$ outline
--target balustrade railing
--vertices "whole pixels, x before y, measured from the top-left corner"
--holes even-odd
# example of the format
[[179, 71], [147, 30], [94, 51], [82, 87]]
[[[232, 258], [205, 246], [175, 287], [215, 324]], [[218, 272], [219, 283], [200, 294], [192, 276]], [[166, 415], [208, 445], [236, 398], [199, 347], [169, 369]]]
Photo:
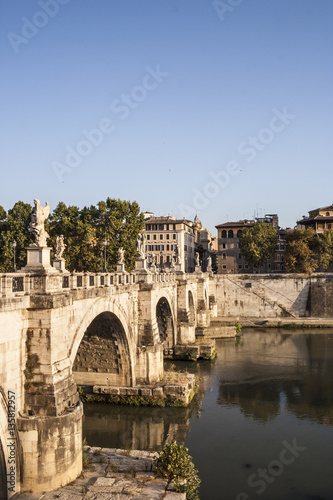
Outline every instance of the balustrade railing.
[[165, 273], [138, 273], [135, 271], [131, 273], [124, 272], [120, 273], [115, 272], [109, 273], [48, 273], [44, 275], [31, 274], [27, 273], [12, 273], [0, 274], [0, 297], [10, 297], [27, 295], [33, 293], [60, 293], [71, 290], [77, 290], [106, 287], [120, 287], [130, 286], [139, 282], [154, 283], [170, 283], [176, 281], [179, 277], [174, 273], [169, 272]]

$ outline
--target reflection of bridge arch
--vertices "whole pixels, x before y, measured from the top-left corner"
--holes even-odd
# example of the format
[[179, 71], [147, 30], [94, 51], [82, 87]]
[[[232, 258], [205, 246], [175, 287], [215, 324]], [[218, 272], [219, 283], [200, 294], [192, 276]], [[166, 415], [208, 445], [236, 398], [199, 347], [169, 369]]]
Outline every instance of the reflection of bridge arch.
[[107, 385], [130, 386], [135, 385], [133, 344], [126, 318], [120, 306], [109, 299], [102, 299], [95, 302], [85, 315], [76, 331], [72, 345], [70, 354], [75, 380], [79, 385]]
[[156, 317], [158, 328], [159, 336], [164, 348], [173, 348], [176, 342], [175, 333], [175, 327], [174, 320], [172, 312], [169, 301], [166, 297], [162, 296], [158, 301], [156, 305]]

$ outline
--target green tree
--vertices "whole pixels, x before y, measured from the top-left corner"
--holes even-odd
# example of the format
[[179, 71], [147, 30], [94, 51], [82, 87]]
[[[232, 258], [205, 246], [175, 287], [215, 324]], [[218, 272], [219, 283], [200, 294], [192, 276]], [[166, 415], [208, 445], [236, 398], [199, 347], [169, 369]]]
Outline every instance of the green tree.
[[319, 257], [319, 240], [313, 228], [308, 228], [306, 229], [295, 229], [292, 233], [287, 234], [286, 239], [285, 264], [286, 269], [290, 272], [294, 272], [305, 273], [309, 275], [318, 267], [320, 258]]
[[0, 272], [11, 272], [13, 268], [13, 259], [14, 255], [13, 242], [15, 240], [17, 244], [16, 249], [16, 267], [19, 269], [26, 265], [26, 247], [33, 243], [34, 239], [29, 230], [29, 226], [31, 218], [31, 212], [32, 208], [30, 204], [19, 201], [6, 213], [2, 206], [0, 209]]
[[49, 227], [50, 243], [55, 250], [56, 237], [63, 234], [65, 242], [67, 246], [63, 256], [66, 260], [66, 266], [68, 270], [99, 272], [103, 266], [104, 256], [104, 247], [103, 242], [105, 238], [107, 242], [106, 248], [107, 266], [109, 271], [115, 270], [118, 259], [118, 248], [123, 247], [125, 251], [125, 263], [127, 271], [131, 271], [134, 267], [137, 255], [136, 246], [136, 240], [139, 233], [143, 228], [143, 216], [137, 203], [108, 198], [105, 202], [101, 201], [95, 206], [85, 207], [81, 210], [75, 206], [67, 206], [60, 202], [50, 217]]
[[333, 263], [333, 230], [328, 230], [318, 236], [319, 242], [318, 240], [319, 258], [319, 264], [326, 272]]
[[245, 228], [240, 236], [239, 241], [240, 250], [246, 260], [250, 266], [258, 268], [267, 262], [273, 255], [277, 247], [278, 232], [272, 226], [263, 222], [259, 222], [254, 224], [252, 228]]
[[197, 491], [201, 482], [198, 475], [198, 472], [193, 463], [192, 458], [188, 453], [188, 449], [180, 445], [178, 445], [174, 440], [171, 444], [167, 444], [160, 452], [155, 464], [158, 473], [167, 480], [166, 491], [172, 481], [177, 492], [185, 492], [187, 500], [199, 500], [198, 491]]

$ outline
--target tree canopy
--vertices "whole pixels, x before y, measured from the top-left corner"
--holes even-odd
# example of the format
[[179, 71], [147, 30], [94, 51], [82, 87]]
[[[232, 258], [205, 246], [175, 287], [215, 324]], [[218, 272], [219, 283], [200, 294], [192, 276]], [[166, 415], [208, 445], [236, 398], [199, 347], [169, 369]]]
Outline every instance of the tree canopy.
[[[63, 256], [66, 260], [66, 268], [71, 271], [87, 271], [96, 272], [100, 271], [104, 264], [104, 247], [103, 240], [107, 241], [106, 249], [107, 267], [109, 271], [115, 270], [118, 258], [118, 248], [123, 247], [125, 251], [125, 265], [127, 271], [131, 271], [134, 267], [137, 255], [136, 246], [136, 239], [144, 226], [143, 215], [137, 202], [124, 201], [117, 199], [107, 198], [107, 201], [101, 201], [95, 206], [80, 208], [60, 202], [44, 225], [50, 236], [47, 244], [55, 250], [57, 236], [63, 235], [66, 246]], [[16, 252], [18, 269], [26, 265], [26, 247], [34, 241], [28, 229], [31, 217], [32, 206], [19, 201], [8, 213], [0, 205], [0, 272], [10, 272], [13, 267], [13, 239], [17, 242]]]
[[255, 267], [257, 268], [265, 264], [273, 255], [277, 247], [278, 232], [270, 225], [264, 222], [254, 223], [253, 228], [245, 228], [242, 233], [239, 240], [239, 244], [241, 252], [248, 263], [251, 267]]
[[296, 272], [310, 274], [317, 269], [327, 270], [333, 263], [333, 230], [330, 230], [318, 235], [311, 227], [306, 229], [296, 229], [287, 235], [286, 240], [287, 241], [285, 257], [285, 263], [286, 269], [290, 272]]

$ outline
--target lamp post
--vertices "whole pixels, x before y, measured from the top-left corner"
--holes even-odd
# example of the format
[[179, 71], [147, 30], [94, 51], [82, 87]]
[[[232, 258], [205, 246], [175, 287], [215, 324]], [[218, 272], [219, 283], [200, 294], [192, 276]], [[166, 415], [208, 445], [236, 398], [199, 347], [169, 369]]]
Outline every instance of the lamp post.
[[13, 268], [13, 272], [16, 272], [16, 248], [17, 244], [16, 240], [13, 240], [13, 245], [14, 257]]
[[105, 273], [109, 272], [107, 271], [106, 260], [106, 253], [107, 241], [105, 237], [103, 241], [104, 249], [104, 267], [103, 272]]

